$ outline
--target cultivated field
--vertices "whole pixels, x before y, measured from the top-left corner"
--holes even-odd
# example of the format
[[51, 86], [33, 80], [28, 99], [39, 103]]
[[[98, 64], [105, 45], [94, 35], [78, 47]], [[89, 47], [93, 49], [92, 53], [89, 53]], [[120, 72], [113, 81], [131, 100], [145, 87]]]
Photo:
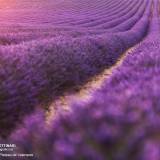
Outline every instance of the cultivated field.
[[[160, 119], [159, 115], [160, 109], [160, 49], [160, 0], [155, 0], [48, 0], [0, 0], [0, 95], [0, 131], [1, 143], [9, 143], [16, 144], [17, 148], [13, 153], [35, 154], [27, 159], [40, 160], [149, 160], [159, 160], [160, 154]], [[15, 157], [5, 157], [0, 153], [0, 158], [9, 160]]]

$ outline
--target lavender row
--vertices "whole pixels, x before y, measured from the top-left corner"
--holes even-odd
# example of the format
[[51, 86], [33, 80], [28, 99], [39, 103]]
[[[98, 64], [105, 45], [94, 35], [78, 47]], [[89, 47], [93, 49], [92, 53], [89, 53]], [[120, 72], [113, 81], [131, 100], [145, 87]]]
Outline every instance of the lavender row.
[[[94, 13], [95, 11], [94, 18], [93, 20], [98, 20], [104, 18], [109, 18], [118, 14], [120, 14], [122, 7], [124, 10], [126, 5], [126, 9], [128, 7], [129, 3], [129, 2], [132, 3], [129, 1], [125, 2], [127, 1], [120, 1], [122, 2], [118, 2], [120, 3], [118, 4], [114, 7], [110, 8], [112, 9], [111, 11], [109, 10], [109, 13], [105, 13], [108, 12], [108, 10], [104, 11], [104, 13], [102, 14], [95, 12], [98, 11], [98, 9], [95, 10]], [[76, 19], [76, 22], [72, 22], [71, 24], [76, 25], [82, 25], [84, 24], [85, 26], [85, 23], [93, 23], [87, 20], [81, 19], [83, 20], [78, 20], [78, 23]]]
[[[140, 6], [140, 5], [142, 2], [143, 1], [138, 1], [138, 3], [133, 2], [136, 4], [135, 6], [131, 4], [130, 5], [132, 6], [125, 16], [125, 14], [123, 14], [122, 17], [120, 15], [122, 14], [120, 14], [121, 12], [118, 14], [119, 15], [118, 18], [113, 18], [112, 21], [108, 21], [108, 19], [106, 18], [107, 16], [107, 14], [103, 15], [103, 16], [98, 14], [98, 19], [102, 20], [97, 24], [99, 24], [98, 26], [94, 25], [95, 24], [91, 22], [90, 27], [95, 27], [96, 30], [99, 27], [101, 27], [101, 25], [105, 24], [105, 26], [107, 25], [111, 28], [113, 26], [117, 25], [122, 22], [129, 18], [129, 17], [134, 15]], [[84, 24], [85, 27], [85, 23], [89, 22], [89, 20], [85, 21], [79, 22], [78, 23], [72, 22], [71, 25], [73, 24], [77, 26], [77, 25], [80, 26], [78, 25], [82, 26], [79, 24]], [[143, 12], [143, 9], [141, 9], [141, 12]], [[109, 16], [108, 16], [109, 19], [111, 17]], [[97, 18], [96, 16], [93, 17]], [[95, 22], [95, 21], [96, 20], [92, 21]], [[61, 24], [64, 25], [64, 23]], [[86, 26], [88, 27], [87, 24]], [[145, 5], [145, 2], [144, 3]], [[123, 6], [124, 8], [124, 5]]]
[[[83, 24], [80, 24], [81, 26], [86, 27], [91, 27], [105, 22], [110, 21], [117, 18], [122, 16], [128, 13], [138, 1], [126, 1], [128, 2], [122, 1], [123, 2], [125, 3], [121, 5], [123, 6], [117, 6], [117, 10], [116, 8], [115, 10], [111, 12], [112, 13], [108, 15], [108, 14], [101, 16], [103, 15], [98, 16], [98, 18], [96, 17], [94, 17], [94, 20], [90, 22], [91, 21], [84, 21]], [[74, 21], [73, 24], [75, 24]]]
[[[135, 6], [134, 8], [133, 8], [125, 15], [116, 19], [111, 20], [113, 21], [106, 22], [103, 24], [104, 23], [97, 25], [99, 26], [94, 26], [97, 28], [105, 28], [106, 29], [111, 28], [118, 25], [123, 22], [127, 20], [133, 16], [133, 15], [138, 13], [136, 12], [140, 9], [138, 8], [142, 8], [139, 10], [143, 13], [144, 10], [142, 6], [144, 6], [140, 3], [142, 2], [140, 0]], [[146, 2], [147, 1], [143, 2], [146, 3]]]

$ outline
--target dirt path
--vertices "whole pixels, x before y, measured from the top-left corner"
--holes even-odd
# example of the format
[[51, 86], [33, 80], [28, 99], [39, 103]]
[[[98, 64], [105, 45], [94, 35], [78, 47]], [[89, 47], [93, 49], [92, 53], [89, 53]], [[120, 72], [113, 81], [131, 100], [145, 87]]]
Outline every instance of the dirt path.
[[76, 91], [71, 94], [72, 93], [67, 93], [64, 95], [60, 97], [56, 100], [49, 106], [49, 110], [46, 113], [46, 122], [49, 123], [50, 121], [50, 120], [54, 119], [55, 116], [56, 118], [56, 114], [63, 110], [64, 111], [69, 111], [69, 106], [75, 101], [84, 102], [82, 103], [88, 102], [90, 101], [92, 97], [92, 93], [96, 90], [100, 89], [103, 85], [104, 81], [111, 76], [112, 72], [116, 69], [122, 64], [124, 59], [125, 59], [128, 54], [132, 54], [132, 53], [134, 50], [139, 44], [136, 44], [138, 45], [132, 47], [125, 52], [117, 61], [115, 65], [114, 65], [110, 68], [105, 69], [103, 72], [93, 77], [84, 85], [76, 92]]

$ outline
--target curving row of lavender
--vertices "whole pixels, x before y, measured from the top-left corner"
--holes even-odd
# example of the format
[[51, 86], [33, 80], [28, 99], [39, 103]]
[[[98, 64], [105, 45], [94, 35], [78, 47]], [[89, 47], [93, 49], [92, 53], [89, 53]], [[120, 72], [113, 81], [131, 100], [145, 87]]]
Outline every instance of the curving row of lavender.
[[[48, 26], [45, 25], [36, 29], [34, 25], [25, 30], [22, 26], [17, 27], [13, 27], [9, 33], [3, 37], [2, 33], [2, 43], [6, 45], [1, 45], [0, 52], [1, 61], [0, 76], [3, 83], [0, 84], [1, 109], [0, 116], [0, 124], [3, 131], [0, 135], [7, 135], [14, 128], [18, 121], [22, 119], [24, 115], [30, 113], [38, 106], [45, 106], [52, 101], [54, 97], [61, 94], [66, 90], [70, 88], [84, 83], [91, 77], [97, 74], [114, 64], [117, 60], [126, 50], [142, 40], [146, 35], [150, 21], [151, 1], [145, 0], [140, 0], [137, 4], [132, 7], [134, 8], [124, 15], [112, 21], [106, 21], [105, 25], [109, 24], [105, 31], [106, 33], [101, 33], [97, 35], [94, 33], [87, 35], [91, 30], [87, 28], [84, 29], [84, 35], [75, 37], [70, 34], [70, 32], [64, 30], [64, 35], [60, 35], [54, 36], [54, 30]], [[74, 27], [65, 25], [64, 26], [70, 29], [74, 31]], [[113, 33], [110, 28], [107, 34], [107, 28], [113, 27]], [[8, 28], [6, 26], [6, 32], [11, 29], [9, 25]], [[1, 30], [5, 32], [5, 27], [3, 26]], [[98, 0], [96, 4], [100, 4]], [[116, 4], [116, 1], [111, 2]], [[19, 33], [14, 32], [19, 30]], [[104, 4], [108, 2], [105, 0]], [[71, 15], [76, 13], [72, 12]], [[99, 12], [96, 9], [95, 12]], [[98, 14], [94, 17], [98, 17]], [[81, 28], [77, 29], [81, 31]]]
[[[24, 13], [8, 24], [3, 24], [0, 28], [0, 41], [2, 45], [0, 47], [0, 77], [2, 82], [0, 85], [0, 125], [2, 131], [0, 135], [7, 138], [2, 138], [0, 143], [16, 143], [18, 147], [17, 153], [34, 153], [35, 157], [30, 159], [45, 160], [43, 159], [53, 160], [79, 160], [104, 160], [108, 159], [123, 160], [133, 159], [142, 160], [158, 159], [160, 155], [159, 148], [160, 144], [159, 133], [160, 129], [159, 108], [159, 93], [160, 89], [159, 84], [159, 62], [160, 58], [159, 53], [160, 39], [157, 35], [160, 33], [159, 26], [160, 21], [159, 16], [159, 0], [137, 0], [133, 1], [129, 0], [94, 0], [95, 3], [89, 0], [85, 0], [79, 1], [75, 0], [62, 2], [56, 1], [54, 3], [50, 0], [56, 8], [54, 13], [49, 3], [41, 2], [46, 8], [43, 13], [47, 18], [38, 19], [32, 23], [31, 20], [25, 19], [26, 13], [30, 12], [30, 16], [34, 15], [34, 3], [32, 8], [29, 7], [30, 3], [26, 1], [17, 3], [16, 9], [24, 3], [29, 8], [16, 12]], [[137, 45], [133, 52], [126, 57], [123, 62], [104, 83], [103, 87], [92, 95], [92, 100], [86, 103], [80, 102], [74, 102], [71, 107], [71, 111], [67, 113], [59, 113], [50, 124], [46, 124], [45, 109], [40, 106], [46, 106], [53, 100], [55, 96], [60, 95], [66, 90], [78, 85], [85, 83], [88, 79], [115, 64], [120, 57], [126, 50]], [[18, 26], [12, 25], [20, 18], [24, 18]], [[39, 10], [45, 9], [40, 5], [36, 13], [35, 17], [39, 15]], [[4, 17], [13, 11], [9, 9], [5, 11]], [[55, 21], [51, 18], [55, 14]]]

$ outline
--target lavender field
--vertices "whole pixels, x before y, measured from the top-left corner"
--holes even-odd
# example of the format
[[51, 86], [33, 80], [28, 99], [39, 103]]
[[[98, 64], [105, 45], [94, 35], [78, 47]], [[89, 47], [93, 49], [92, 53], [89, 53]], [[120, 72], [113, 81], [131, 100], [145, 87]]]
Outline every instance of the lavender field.
[[[0, 0], [0, 160], [26, 159], [40, 160], [160, 160], [160, 0], [29, 0]], [[4, 151], [1, 144], [12, 144], [16, 146], [12, 151]], [[21, 156], [17, 154], [24, 154], [25, 156]]]

